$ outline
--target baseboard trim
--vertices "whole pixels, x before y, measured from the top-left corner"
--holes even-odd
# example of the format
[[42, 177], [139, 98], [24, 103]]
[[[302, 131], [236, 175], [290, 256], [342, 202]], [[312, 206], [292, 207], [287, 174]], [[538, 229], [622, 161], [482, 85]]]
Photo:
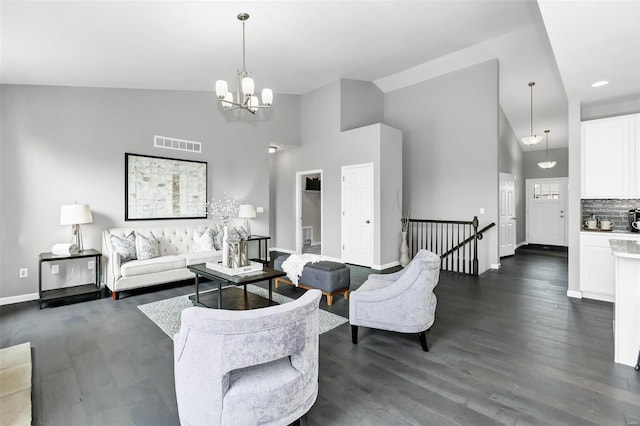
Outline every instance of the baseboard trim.
[[274, 247], [269, 248], [270, 253], [271, 251], [275, 251], [292, 254], [295, 253], [295, 250], [286, 249], [282, 248], [275, 247]]
[[490, 264], [490, 269], [498, 270], [501, 269], [501, 264], [499, 263], [497, 264]]
[[573, 290], [567, 290], [567, 295], [568, 297], [582, 299], [582, 292]]
[[399, 261], [394, 261], [381, 265], [377, 265], [375, 264], [371, 266], [372, 269], [381, 271], [390, 268], [401, 265], [400, 264]]
[[0, 298], [0, 306], [11, 304], [19, 303], [28, 301], [39, 300], [39, 293], [30, 293], [32, 294], [27, 294], [15, 296]]
[[526, 241], [523, 242], [517, 243], [516, 245], [516, 249], [521, 247], [528, 244], [527, 243]]

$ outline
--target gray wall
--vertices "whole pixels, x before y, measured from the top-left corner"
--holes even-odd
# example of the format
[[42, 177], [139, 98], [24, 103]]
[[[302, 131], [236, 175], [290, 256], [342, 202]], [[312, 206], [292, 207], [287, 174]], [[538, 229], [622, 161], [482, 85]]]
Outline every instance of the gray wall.
[[[404, 197], [410, 202], [413, 218], [432, 219], [470, 220], [477, 215], [482, 226], [498, 221], [498, 61], [493, 60], [385, 94], [385, 123], [403, 131], [403, 179]], [[484, 272], [491, 264], [499, 264], [497, 228], [492, 228], [485, 236], [480, 245], [480, 270]], [[485, 208], [485, 215], [479, 214], [480, 208]]]
[[509, 173], [515, 175], [515, 202], [516, 224], [516, 243], [522, 243], [526, 242], [526, 181], [523, 168], [523, 152], [519, 140], [515, 134], [502, 108], [499, 108], [499, 136], [498, 157], [499, 172]]
[[343, 79], [340, 82], [340, 129], [344, 131], [377, 123], [384, 123], [384, 94], [373, 82], [367, 81]]
[[[38, 291], [37, 275], [38, 253], [49, 251], [54, 243], [70, 240], [70, 227], [58, 225], [60, 204], [77, 202], [91, 204], [94, 223], [82, 226], [85, 248], [101, 248], [101, 229], [117, 226], [145, 226], [212, 223], [206, 220], [156, 221], [124, 222], [124, 152], [208, 161], [208, 198], [221, 198], [225, 191], [236, 195], [241, 201], [264, 207], [265, 211], [252, 220], [252, 229], [258, 234], [269, 235], [269, 183], [264, 177], [270, 172], [267, 147], [270, 142], [297, 144], [300, 139], [300, 96], [276, 95], [273, 109], [261, 110], [255, 117], [238, 111], [230, 113], [221, 111], [213, 92], [195, 92], [4, 85], [2, 89], [1, 110], [2, 129], [1, 162], [1, 256], [0, 298], [32, 294]], [[203, 154], [198, 154], [153, 148], [154, 134], [203, 142]], [[17, 270], [22, 267], [29, 268], [29, 278], [19, 279]]]
[[545, 150], [531, 151], [524, 152], [524, 171], [525, 179], [553, 178], [568, 177], [569, 173], [568, 166], [568, 162], [569, 152], [568, 148], [549, 149], [549, 160], [558, 162], [553, 168], [547, 169], [543, 169], [538, 166], [538, 163], [548, 160], [547, 159]]

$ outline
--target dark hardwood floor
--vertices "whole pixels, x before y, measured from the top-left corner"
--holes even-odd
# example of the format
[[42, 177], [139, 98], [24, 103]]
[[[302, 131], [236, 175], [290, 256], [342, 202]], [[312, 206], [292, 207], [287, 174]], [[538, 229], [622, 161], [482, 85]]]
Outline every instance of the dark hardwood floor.
[[[352, 345], [348, 323], [320, 336], [320, 370], [319, 397], [306, 418], [310, 425], [446, 425], [527, 424], [571, 425], [640, 425], [640, 372], [613, 363], [612, 304], [567, 298], [567, 254], [522, 250], [514, 257], [502, 259], [502, 270], [487, 272], [477, 279], [443, 272], [436, 290], [438, 301], [435, 324], [428, 336], [430, 352], [422, 352], [417, 336], [360, 328], [358, 345]], [[33, 425], [178, 425], [173, 376], [172, 341], [137, 309], [137, 305], [193, 292], [193, 286], [183, 284], [124, 294], [119, 302], [106, 298], [38, 310], [37, 301], [1, 307], [0, 312], [1, 348], [29, 341], [33, 348]], [[330, 308], [323, 297], [321, 308], [347, 317], [349, 303], [339, 296]], [[359, 287], [371, 270], [352, 266], [352, 289]], [[284, 285], [277, 291], [297, 298], [304, 290]]]

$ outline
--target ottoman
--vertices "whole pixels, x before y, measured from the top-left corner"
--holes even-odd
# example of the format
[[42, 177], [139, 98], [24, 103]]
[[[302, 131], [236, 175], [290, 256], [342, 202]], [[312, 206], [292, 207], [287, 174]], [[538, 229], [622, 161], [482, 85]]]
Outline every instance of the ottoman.
[[[341, 263], [329, 261], [321, 261], [305, 265], [302, 273], [298, 281], [298, 287], [306, 289], [319, 289], [327, 299], [327, 305], [331, 306], [333, 302], [333, 296], [337, 294], [343, 293], [345, 298], [348, 299], [350, 282], [350, 271], [348, 267]], [[274, 260], [274, 269], [282, 271], [282, 264], [290, 255], [281, 255]], [[275, 278], [275, 286], [277, 289], [280, 283], [295, 285], [285, 277]]]

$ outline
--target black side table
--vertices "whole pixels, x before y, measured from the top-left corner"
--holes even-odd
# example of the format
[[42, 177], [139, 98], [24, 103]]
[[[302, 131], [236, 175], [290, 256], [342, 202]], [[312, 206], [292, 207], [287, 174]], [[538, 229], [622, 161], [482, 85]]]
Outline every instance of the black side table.
[[[271, 238], [268, 236], [253, 235], [248, 238], [248, 242], [254, 241], [258, 241], [258, 258], [253, 258], [249, 260], [260, 262], [265, 265], [269, 263], [268, 254], [267, 240]], [[264, 246], [263, 244], [264, 241]]]
[[[100, 262], [102, 254], [99, 250], [89, 249], [76, 254], [62, 255], [56, 255], [49, 252], [39, 254], [39, 306], [41, 310], [44, 303], [69, 297], [92, 294], [96, 294], [96, 299], [100, 298], [102, 289], [100, 283]], [[47, 262], [56, 262], [67, 261], [82, 258], [91, 258], [92, 256], [95, 260], [94, 268], [95, 270], [95, 283], [90, 283], [55, 289], [47, 290], [42, 290], [42, 263]]]

